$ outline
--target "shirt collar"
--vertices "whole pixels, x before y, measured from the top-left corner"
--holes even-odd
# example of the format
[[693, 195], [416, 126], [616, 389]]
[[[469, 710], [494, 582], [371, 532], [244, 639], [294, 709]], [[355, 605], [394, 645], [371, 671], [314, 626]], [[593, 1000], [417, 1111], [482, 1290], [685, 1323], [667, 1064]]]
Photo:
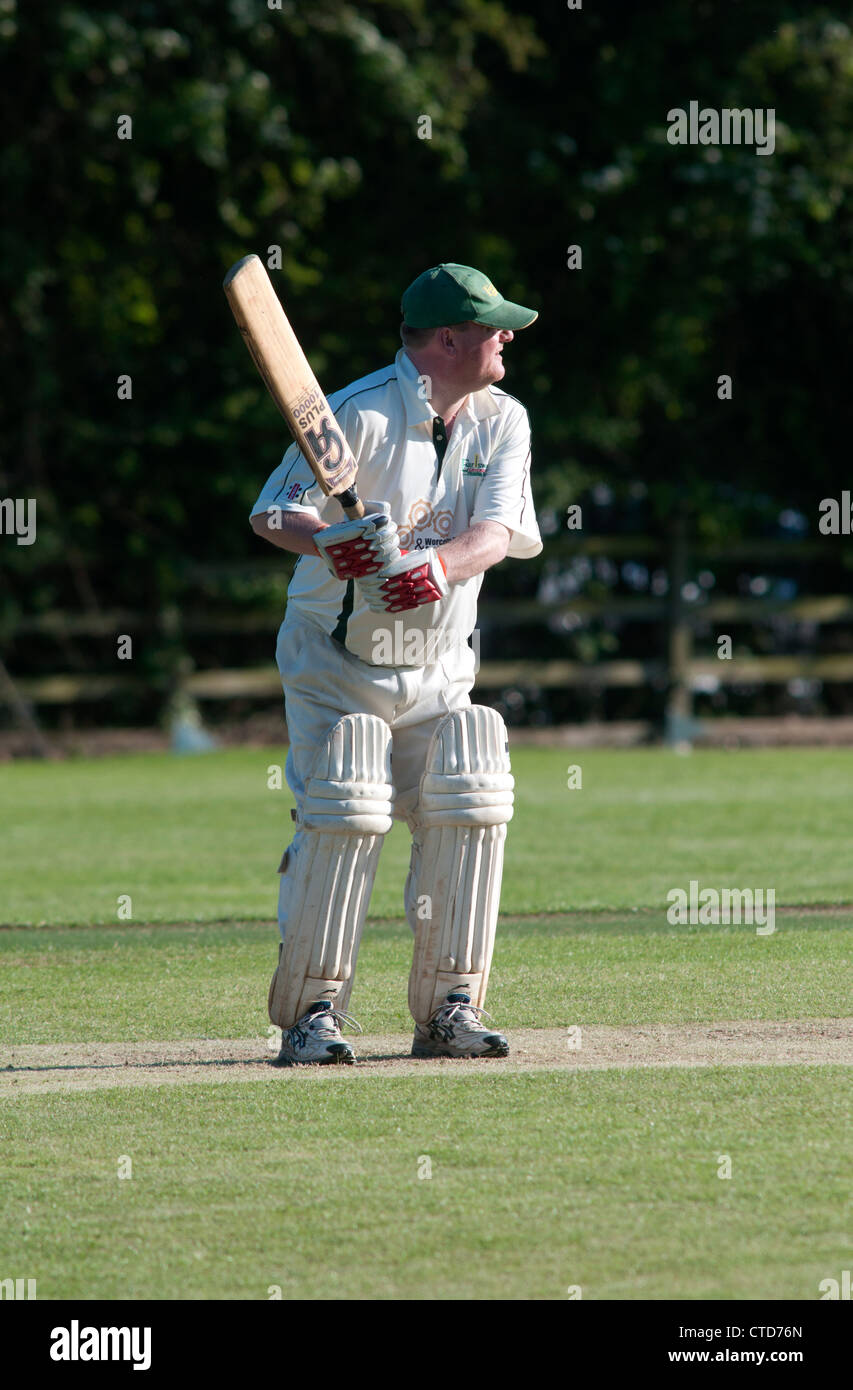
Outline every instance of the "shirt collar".
[[[405, 349], [401, 347], [395, 358], [397, 377], [405, 408], [408, 426], [412, 427], [432, 422], [436, 414], [429, 401], [420, 394], [421, 383], [418, 371]], [[473, 423], [499, 413], [499, 406], [490, 389], [486, 387], [469, 395], [457, 418], [466, 417]]]

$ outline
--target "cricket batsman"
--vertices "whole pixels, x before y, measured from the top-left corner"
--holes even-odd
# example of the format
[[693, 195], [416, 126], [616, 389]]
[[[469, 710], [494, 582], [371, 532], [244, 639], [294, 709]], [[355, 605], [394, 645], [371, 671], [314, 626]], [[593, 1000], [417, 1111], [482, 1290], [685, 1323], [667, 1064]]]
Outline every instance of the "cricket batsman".
[[415, 939], [408, 997], [415, 1024], [413, 1057], [505, 1057], [507, 1038], [485, 1025], [484, 1005], [498, 917], [506, 825], [512, 817], [513, 791], [506, 726], [495, 710], [471, 704], [477, 599], [485, 571], [505, 558], [533, 558], [542, 548], [530, 487], [530, 428], [524, 406], [501, 389], [504, 349], [538, 314], [503, 298], [485, 275], [469, 266], [445, 263], [419, 274], [402, 297], [401, 348], [392, 364], [356, 381], [328, 399], [357, 462], [360, 493], [370, 499], [360, 520], [337, 522], [335, 501], [325, 496], [295, 443], [263, 487], [250, 518], [256, 534], [298, 555], [277, 646], [290, 744], [285, 775], [296, 801], [294, 835], [279, 864], [279, 961], [269, 990], [269, 1018], [283, 1030], [278, 1065], [354, 1063], [354, 1049], [342, 1036], [360, 939], [384, 837], [396, 818], [406, 821], [413, 837], [404, 908]]

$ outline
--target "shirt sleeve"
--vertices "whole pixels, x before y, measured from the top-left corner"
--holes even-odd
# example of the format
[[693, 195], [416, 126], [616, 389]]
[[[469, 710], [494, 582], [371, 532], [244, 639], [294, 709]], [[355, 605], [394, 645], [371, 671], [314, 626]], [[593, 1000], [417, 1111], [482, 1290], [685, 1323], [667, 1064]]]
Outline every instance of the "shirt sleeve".
[[[330, 522], [342, 520], [340, 509], [324, 494], [295, 441], [286, 451], [281, 462], [267, 480], [250, 513], [250, 518], [275, 508], [293, 513], [306, 513]], [[357, 409], [347, 402], [333, 412], [358, 462], [362, 433]]]
[[511, 532], [507, 555], [512, 558], [534, 558], [543, 548], [534, 507], [530, 479], [531, 455], [530, 429], [527, 413], [519, 403], [512, 401], [502, 431], [490, 456], [487, 471], [478, 487], [471, 524], [483, 521], [494, 521], [505, 525]]

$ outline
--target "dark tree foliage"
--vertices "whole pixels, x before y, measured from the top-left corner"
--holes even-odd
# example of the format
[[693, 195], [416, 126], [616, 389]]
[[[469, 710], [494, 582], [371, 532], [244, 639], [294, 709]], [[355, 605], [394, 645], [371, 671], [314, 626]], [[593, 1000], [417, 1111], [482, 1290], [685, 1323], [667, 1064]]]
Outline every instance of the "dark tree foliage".
[[[3, 400], [0, 496], [38, 499], [38, 543], [24, 548], [1, 536], [0, 636], [21, 612], [120, 606], [158, 611], [184, 594], [189, 565], [241, 560], [259, 553], [245, 520], [252, 500], [288, 440], [235, 332], [220, 286], [227, 265], [250, 250], [282, 249], [278, 289], [328, 391], [390, 359], [398, 345], [399, 293], [418, 271], [443, 259], [481, 265], [507, 295], [539, 307], [541, 319], [509, 349], [507, 386], [531, 408], [538, 504], [557, 512], [603, 480], [624, 512], [644, 494], [644, 525], [665, 527], [675, 505], [688, 507], [702, 536], [721, 540], [798, 507], [815, 531], [819, 498], [849, 484], [848, 328], [853, 278], [849, 191], [853, 174], [853, 43], [850, 8], [764, 1], [525, 7], [512, 0], [393, 0], [356, 6], [336, 0], [246, 0], [29, 5], [0, 0], [3, 221], [0, 246]], [[776, 152], [668, 144], [667, 112], [695, 100], [712, 107], [776, 108]], [[733, 377], [733, 400], [717, 399], [719, 375]], [[582, 248], [583, 269], [567, 268], [569, 246]], [[118, 377], [132, 378], [132, 400], [118, 399]], [[121, 117], [132, 118], [132, 139], [119, 139]]]

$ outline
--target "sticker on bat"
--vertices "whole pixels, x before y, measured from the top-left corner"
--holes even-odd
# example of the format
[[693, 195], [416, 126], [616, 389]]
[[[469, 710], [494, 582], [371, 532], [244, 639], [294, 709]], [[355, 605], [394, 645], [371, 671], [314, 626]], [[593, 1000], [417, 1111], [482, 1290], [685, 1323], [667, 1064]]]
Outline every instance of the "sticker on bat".
[[328, 416], [324, 416], [320, 422], [305, 429], [305, 438], [317, 463], [328, 473], [333, 473], [344, 457], [345, 447], [343, 436], [338, 428], [332, 422]]
[[325, 406], [325, 400], [318, 386], [310, 391], [292, 406], [294, 418], [301, 429], [305, 429], [321, 413]]

